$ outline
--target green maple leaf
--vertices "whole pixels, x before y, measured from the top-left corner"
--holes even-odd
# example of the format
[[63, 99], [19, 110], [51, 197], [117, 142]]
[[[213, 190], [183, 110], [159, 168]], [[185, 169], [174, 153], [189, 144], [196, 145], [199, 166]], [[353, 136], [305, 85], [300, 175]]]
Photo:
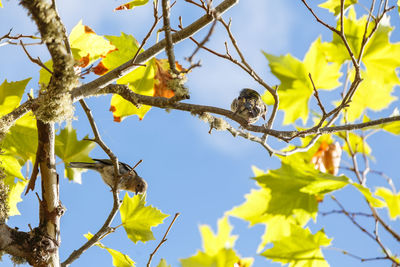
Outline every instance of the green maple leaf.
[[144, 242], [155, 239], [151, 230], [151, 228], [158, 225], [162, 223], [165, 218], [169, 216], [169, 215], [163, 213], [159, 210], [150, 205], [151, 206], [145, 206], [145, 201], [144, 197], [140, 195], [136, 195], [131, 198], [127, 192], [124, 198], [120, 209], [121, 219], [123, 226], [127, 233], [129, 239], [136, 243], [140, 241]]
[[238, 236], [231, 236], [232, 227], [229, 223], [227, 217], [224, 217], [218, 220], [218, 229], [217, 234], [214, 234], [210, 227], [207, 225], [201, 225], [199, 228], [202, 238], [203, 242], [203, 246], [204, 252], [210, 255], [217, 254], [220, 249], [227, 248], [232, 248]]
[[15, 82], [7, 82], [7, 80], [3, 80], [5, 81], [0, 85], [0, 116], [2, 116], [10, 112], [16, 108], [20, 103], [23, 94], [27, 85], [31, 78], [27, 78], [27, 79]]
[[37, 132], [36, 121], [32, 113], [30, 112], [19, 119], [16, 122], [10, 129], [3, 141], [2, 145], [3, 149], [8, 151], [20, 159], [24, 162], [28, 160], [34, 162], [36, 157], [37, 143]]
[[374, 196], [373, 195], [369, 188], [368, 188], [356, 183], [351, 183], [359, 192], [363, 194], [363, 195], [370, 204], [374, 207], [380, 208], [386, 206], [386, 203], [379, 199]]
[[[386, 131], [393, 134], [398, 135], [400, 134], [400, 121], [394, 121], [396, 122], [386, 123], [385, 123], [381, 125], [377, 126], [377, 127], [381, 128]], [[390, 116], [399, 116], [399, 111], [396, 107]], [[369, 120], [369, 118], [366, 119]]]
[[[135, 262], [127, 255], [122, 253], [121, 252], [107, 247], [100, 242], [96, 242], [95, 245], [101, 248], [106, 250], [111, 254], [113, 261], [113, 266], [120, 267], [133, 267], [135, 266]], [[94, 235], [89, 232], [89, 233], [84, 235], [89, 241], [93, 236]]]
[[126, 34], [122, 32], [120, 36], [113, 36], [105, 35], [105, 38], [117, 49], [110, 53], [104, 58], [102, 60], [103, 65], [109, 70], [111, 70], [119, 66], [124, 63], [133, 58], [137, 51], [139, 47], [137, 40], [131, 35]]
[[19, 180], [15, 183], [13, 183], [9, 184], [9, 192], [7, 201], [8, 201], [9, 210], [8, 214], [9, 216], [20, 215], [20, 213], [17, 207], [17, 204], [22, 201], [21, 195], [23, 192], [28, 182], [28, 180], [22, 179], [24, 180]]
[[339, 189], [347, 185], [349, 179], [343, 176], [338, 177], [326, 173], [322, 173], [315, 169], [313, 165], [305, 162], [300, 158], [296, 157], [289, 160], [284, 160], [280, 169], [267, 171], [269, 172], [264, 175], [253, 178], [263, 187], [270, 190], [271, 197], [266, 212], [270, 214], [289, 216], [294, 215], [296, 210], [304, 212], [310, 216], [315, 218], [317, 212], [318, 200], [325, 194]]
[[11, 177], [13, 179], [16, 177], [22, 180], [24, 180], [24, 176], [22, 175], [21, 170], [22, 167], [18, 160], [13, 156], [15, 155], [11, 155], [7, 153], [1, 154], [0, 155], [0, 159], [1, 169], [2, 167], [7, 178]]
[[[280, 102], [279, 108], [285, 111], [284, 124], [294, 123], [297, 119], [301, 118], [304, 125], [307, 121], [309, 112], [308, 103], [313, 93], [313, 88], [309, 76], [310, 73], [317, 89], [332, 90], [340, 85], [339, 79], [341, 75], [339, 63], [329, 64], [322, 49], [320, 38], [318, 38], [311, 46], [305, 57], [303, 63], [289, 54], [279, 57], [263, 52], [265, 56], [268, 59], [271, 72], [282, 82], [278, 89], [278, 93]], [[268, 104], [273, 104], [273, 99], [267, 91], [263, 96], [263, 100]]]
[[347, 120], [351, 122], [361, 117], [362, 114], [368, 109], [375, 111], [379, 111], [388, 107], [391, 103], [397, 99], [397, 97], [390, 95], [393, 91], [394, 86], [399, 83], [396, 81], [391, 81], [387, 79], [384, 75], [376, 75], [380, 73], [373, 70], [369, 70], [367, 71], [361, 71], [361, 74], [364, 79], [357, 89], [348, 108], [346, 109], [347, 113]]
[[[115, 47], [107, 40], [102, 36], [97, 35], [94, 31], [87, 26], [83, 25], [81, 20], [72, 30], [69, 37], [71, 47], [75, 60], [80, 60], [86, 66], [92, 63], [96, 60], [107, 55], [107, 53], [115, 49]], [[80, 59], [86, 57], [85, 62]]]
[[171, 265], [168, 265], [166, 260], [162, 258], [157, 266], [158, 267], [171, 267]]
[[[351, 149], [353, 153], [365, 153], [366, 155], [370, 155], [372, 151], [372, 150], [365, 140], [363, 141], [362, 137], [352, 132], [348, 132], [348, 139], [350, 144]], [[344, 140], [347, 138], [347, 136], [345, 132], [339, 132], [334, 135], [336, 135]], [[348, 145], [346, 141], [344, 144], [343, 150], [347, 152], [350, 157], [351, 155], [350, 150]]]
[[309, 221], [310, 217], [299, 212], [295, 212], [296, 216], [292, 216], [288, 217], [283, 215], [275, 215], [267, 213], [269, 202], [271, 198], [270, 190], [262, 188], [258, 190], [251, 190], [250, 194], [245, 194], [246, 202], [238, 206], [227, 212], [228, 215], [240, 218], [248, 222], [252, 226], [259, 224], [265, 225], [266, 229], [261, 239], [262, 239], [257, 251], [259, 252], [264, 248], [266, 244], [290, 235], [290, 224], [299, 224], [304, 225]]
[[397, 3], [399, 15], [400, 15], [400, 0], [398, 0]]
[[[154, 96], [154, 77], [155, 73], [154, 68], [154, 59], [147, 61], [146, 67], [139, 67], [129, 74], [127, 78], [123, 77], [116, 82], [119, 83], [128, 84], [129, 88], [135, 92], [143, 95]], [[151, 108], [151, 106], [143, 105], [138, 108], [130, 102], [121, 97], [120, 95], [114, 94], [111, 100], [111, 109], [113, 112], [114, 120], [119, 121], [128, 116], [132, 115], [136, 115], [142, 120], [145, 115]]]
[[321, 249], [322, 246], [330, 246], [331, 241], [322, 230], [313, 235], [308, 228], [304, 229], [299, 226], [293, 225], [292, 224], [291, 235], [283, 238], [281, 240], [273, 242], [273, 248], [268, 249], [261, 254], [267, 258], [285, 264], [289, 264], [289, 267], [301, 267], [303, 266], [318, 267], [330, 266], [324, 259]]
[[134, 0], [119, 6], [118, 7], [114, 9], [114, 11], [119, 10], [124, 10], [133, 9], [135, 7], [144, 5], [148, 3], [150, 1], [148, 0]]
[[241, 259], [238, 257], [233, 249], [220, 249], [217, 254], [210, 255], [204, 252], [198, 251], [197, 255], [184, 259], [180, 259], [182, 267], [229, 267], [234, 266]]
[[[390, 25], [388, 16], [384, 16], [375, 33], [371, 38], [365, 47], [362, 61], [364, 69], [361, 74], [363, 80], [353, 97], [350, 106], [347, 110], [348, 120], [351, 121], [358, 119], [365, 109], [368, 108], [374, 111], [378, 111], [386, 107], [397, 98], [391, 95], [394, 87], [399, 84], [399, 79], [396, 73], [396, 69], [400, 64], [400, 42], [392, 43], [388, 40], [393, 29]], [[367, 20], [367, 15], [357, 19], [354, 9], [350, 8], [347, 17], [344, 18], [344, 32], [347, 38], [348, 43], [356, 58], [358, 58]], [[347, 51], [340, 37], [333, 33], [333, 40], [329, 43], [323, 43], [322, 46], [329, 61], [341, 64], [350, 59]], [[374, 26], [374, 20], [369, 25], [368, 32], [369, 34]], [[340, 29], [340, 22], [338, 21], [337, 29]], [[355, 75], [351, 74], [351, 77]]]
[[375, 195], [382, 197], [385, 201], [389, 211], [389, 214], [390, 218], [394, 220], [398, 217], [400, 217], [400, 192], [398, 193], [397, 194], [386, 188], [382, 187], [378, 187], [375, 192]]
[[[55, 152], [57, 156], [61, 158], [66, 166], [72, 161], [91, 162], [92, 160], [89, 156], [90, 151], [96, 146], [94, 142], [83, 140], [79, 141], [77, 138], [76, 130], [72, 128], [72, 124], [68, 124], [57, 136], [56, 134], [55, 145]], [[81, 172], [86, 171], [83, 169], [65, 168], [65, 177], [78, 183], [81, 183]], [[88, 136], [84, 137], [87, 138]]]
[[238, 236], [231, 236], [232, 227], [229, 223], [227, 216], [218, 220], [218, 230], [215, 235], [208, 225], [202, 225], [199, 227], [203, 242], [203, 251], [198, 251], [196, 255], [190, 257], [185, 259], [180, 259], [182, 267], [227, 267], [234, 266], [234, 264], [239, 264], [239, 266], [251, 266], [253, 262], [253, 258], [240, 258], [233, 249], [234, 244]]
[[272, 216], [266, 212], [271, 198], [270, 190], [262, 188], [258, 190], [253, 189], [250, 193], [245, 195], [246, 202], [239, 206], [234, 207], [234, 208], [226, 213], [229, 215], [234, 216], [240, 218], [249, 222], [251, 226], [261, 223], [268, 222]]
[[[3, 168], [6, 177], [0, 181], [5, 183], [9, 188], [9, 193], [7, 198], [7, 202], [9, 209], [8, 214], [9, 216], [20, 215], [20, 212], [18, 211], [17, 204], [22, 201], [21, 195], [27, 183], [27, 181], [24, 177], [21, 172], [22, 167], [18, 161], [13, 155], [5, 154], [0, 154], [0, 167]], [[17, 181], [15, 181], [15, 177], [18, 177]]]
[[386, 131], [396, 135], [399, 135], [400, 133], [400, 122], [395, 122], [391, 123], [387, 123], [383, 125], [382, 124], [382, 128]]
[[[400, 133], [400, 121], [393, 121], [395, 122], [390, 122], [366, 128], [369, 129], [382, 129], [386, 131], [395, 135], [399, 135]], [[389, 117], [398, 116], [399, 116], [399, 111], [397, 106]], [[369, 117], [364, 115], [363, 122], [367, 122], [371, 121]]]
[[[325, 194], [340, 189], [349, 184], [349, 179], [344, 176], [335, 176], [320, 172], [310, 163], [313, 156], [319, 148], [322, 142], [332, 143], [332, 139], [329, 135], [324, 135], [307, 152], [297, 153], [291, 156], [282, 158], [282, 168], [265, 172], [253, 167], [253, 171], [256, 177], [254, 178], [262, 188], [258, 190], [253, 190], [245, 196], [246, 202], [238, 206], [227, 212], [228, 215], [234, 216], [249, 222], [251, 226], [258, 224], [263, 224], [266, 228], [259, 245], [258, 251], [262, 250], [266, 244], [283, 238], [291, 235], [292, 225], [304, 226], [311, 218], [315, 218], [318, 206], [318, 201], [322, 200]], [[307, 143], [311, 137], [309, 137], [303, 142]]]
[[[43, 87], [46, 85], [50, 82], [51, 76], [52, 75], [50, 72], [43, 68], [41, 68], [39, 72], [39, 85], [40, 83]], [[51, 60], [48, 61], [43, 64], [51, 71], [53, 71], [53, 61]]]
[[[341, 1], [339, 0], [327, 0], [327, 1], [323, 3], [318, 5], [319, 7], [327, 9], [336, 16], [340, 14], [341, 5]], [[344, 10], [345, 10], [350, 6], [357, 3], [359, 1], [355, 0], [345, 0], [344, 5]]]
[[[138, 43], [133, 36], [122, 33], [120, 37], [114, 36], [105, 36], [117, 49], [106, 56], [101, 62], [107, 70], [111, 70], [119, 66], [134, 57], [139, 47]], [[117, 80], [117, 84], [127, 84], [131, 90], [139, 94], [153, 96], [154, 94], [154, 77], [155, 73], [154, 68], [154, 58], [146, 62], [146, 66], [138, 66], [136, 69]], [[114, 120], [119, 122], [125, 117], [131, 115], [138, 115], [139, 119], [142, 119], [146, 113], [150, 110], [150, 106], [143, 105], [139, 108], [137, 108], [131, 103], [118, 95], [113, 95], [111, 102], [111, 111], [113, 112]]]

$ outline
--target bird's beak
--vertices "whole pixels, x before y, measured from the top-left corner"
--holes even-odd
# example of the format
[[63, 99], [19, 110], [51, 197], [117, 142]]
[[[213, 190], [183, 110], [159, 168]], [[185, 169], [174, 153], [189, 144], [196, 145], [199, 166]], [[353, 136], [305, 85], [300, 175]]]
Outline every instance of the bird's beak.
[[261, 116], [263, 117], [262, 118], [265, 120], [266, 120], [265, 114]]

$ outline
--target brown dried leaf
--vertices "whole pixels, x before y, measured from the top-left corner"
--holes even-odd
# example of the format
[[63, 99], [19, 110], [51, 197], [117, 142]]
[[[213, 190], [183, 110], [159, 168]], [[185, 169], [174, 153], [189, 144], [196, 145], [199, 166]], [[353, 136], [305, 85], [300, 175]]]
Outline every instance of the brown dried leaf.
[[327, 172], [331, 174], [336, 175], [338, 172], [341, 158], [342, 150], [342, 149], [339, 143], [337, 142], [329, 144], [327, 142], [323, 141], [320, 146], [318, 150], [314, 155], [311, 160], [311, 162], [316, 166], [314, 167], [322, 172]]
[[102, 75], [106, 73], [109, 69], [106, 67], [104, 65], [101, 61], [97, 66], [93, 68], [93, 72], [98, 75]]
[[[163, 97], [170, 98], [174, 96], [175, 95], [174, 91], [170, 88], [169, 87], [169, 81], [173, 79], [173, 78], [170, 72], [169, 64], [167, 60], [168, 59], [156, 59], [155, 62], [155, 77], [154, 92], [154, 96], [159, 97]], [[182, 66], [177, 62], [175, 62], [175, 67], [176, 65], [177, 70], [181, 71], [182, 70]]]
[[91, 33], [95, 34], [95, 31], [88, 26], [86, 25], [84, 25], [84, 29], [85, 33]]
[[79, 63], [78, 67], [84, 68], [85, 67], [89, 65], [90, 59], [90, 54], [85, 55], [87, 56], [82, 57], [79, 59]]

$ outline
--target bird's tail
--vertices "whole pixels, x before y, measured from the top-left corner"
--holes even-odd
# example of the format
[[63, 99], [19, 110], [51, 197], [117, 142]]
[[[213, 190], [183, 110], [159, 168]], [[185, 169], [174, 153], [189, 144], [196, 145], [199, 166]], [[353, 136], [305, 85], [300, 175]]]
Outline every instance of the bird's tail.
[[81, 168], [92, 169], [97, 170], [98, 166], [98, 163], [81, 162], [70, 162], [68, 167], [73, 168]]

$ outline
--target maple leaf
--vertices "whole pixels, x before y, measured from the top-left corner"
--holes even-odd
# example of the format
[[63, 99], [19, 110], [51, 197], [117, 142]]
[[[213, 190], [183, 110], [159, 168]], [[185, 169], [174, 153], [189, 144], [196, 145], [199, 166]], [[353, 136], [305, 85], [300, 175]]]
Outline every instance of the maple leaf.
[[[57, 156], [61, 158], [66, 166], [69, 162], [76, 161], [89, 162], [92, 160], [89, 156], [90, 151], [97, 145], [93, 142], [85, 140], [78, 140], [77, 137], [76, 130], [72, 128], [72, 124], [68, 124], [56, 137], [55, 142], [55, 152]], [[65, 176], [69, 179], [74, 181], [81, 184], [81, 172], [87, 171], [85, 169], [81, 169], [65, 168]]]
[[337, 142], [329, 144], [326, 142], [322, 142], [318, 150], [314, 155], [311, 160], [311, 161], [315, 166], [315, 168], [322, 172], [327, 172], [331, 174], [336, 175], [338, 172], [341, 158], [342, 150], [342, 149], [339, 143]]
[[[113, 262], [113, 266], [118, 267], [135, 267], [135, 263], [129, 256], [129, 255], [124, 254], [119, 251], [110, 248], [98, 241], [94, 245], [106, 250], [111, 254]], [[89, 233], [83, 235], [88, 239], [89, 241], [92, 237], [93, 239], [93, 234]]]
[[[278, 93], [280, 102], [279, 106], [285, 113], [283, 124], [289, 124], [294, 122], [298, 119], [302, 120], [304, 125], [307, 121], [309, 112], [308, 103], [313, 94], [313, 87], [310, 81], [309, 74], [311, 74], [315, 85], [318, 89], [332, 90], [340, 85], [339, 79], [341, 75], [339, 63], [329, 64], [322, 48], [320, 38], [318, 38], [311, 46], [304, 58], [303, 62], [289, 54], [282, 56], [276, 56], [263, 52], [263, 53], [268, 60], [271, 71], [281, 82], [278, 88]], [[267, 104], [273, 104], [274, 101], [270, 93], [266, 92], [262, 97]]]
[[321, 249], [324, 246], [329, 246], [332, 240], [326, 236], [323, 230], [318, 231], [316, 234], [312, 234], [308, 228], [304, 229], [294, 224], [291, 227], [291, 235], [274, 242], [274, 246], [260, 254], [274, 261], [277, 261], [283, 264], [289, 264], [289, 267], [300, 266], [311, 266], [328, 267], [329, 265], [324, 258]]
[[218, 231], [214, 234], [210, 227], [207, 225], [203, 225], [199, 227], [203, 241], [203, 251], [198, 251], [197, 254], [185, 259], [180, 259], [181, 265], [184, 267], [195, 267], [193, 266], [201, 267], [216, 266], [214, 267], [236, 266], [236, 265], [246, 267], [251, 266], [254, 260], [253, 258], [240, 258], [233, 249], [234, 244], [238, 236], [231, 235], [232, 227], [229, 223], [227, 216], [218, 220]]
[[72, 30], [69, 37], [72, 52], [75, 60], [80, 61], [80, 67], [85, 67], [97, 60], [107, 55], [109, 52], [114, 50], [115, 48], [111, 43], [102, 36], [96, 34], [95, 31], [88, 26], [82, 24], [82, 21], [81, 20]]
[[94, 73], [98, 75], [102, 75], [109, 71], [109, 69], [108, 68], [104, 66], [103, 62], [99, 62], [99, 64], [92, 69]]
[[[166, 59], [162, 59], [160, 60], [156, 59], [155, 62], [155, 73], [154, 80], [155, 78], [154, 89], [154, 96], [164, 97], [169, 98], [173, 97], [175, 95], [174, 91], [170, 88], [169, 89], [169, 84], [168, 84], [173, 78], [169, 70], [170, 70], [168, 61]], [[180, 65], [176, 62], [176, 67], [181, 70], [182, 69]]]
[[[327, 1], [317, 6], [327, 9], [336, 16], [340, 14], [341, 5], [340, 1], [334, 0], [327, 0]], [[344, 5], [344, 10], [345, 10], [350, 6], [357, 3], [359, 1], [355, 0], [345, 0]]]
[[124, 198], [120, 209], [121, 221], [129, 239], [136, 243], [140, 241], [144, 242], [155, 239], [153, 234], [151, 228], [158, 225], [162, 223], [165, 218], [169, 216], [169, 215], [163, 213], [158, 209], [152, 206], [145, 206], [146, 203], [144, 198], [140, 195], [136, 195], [132, 198], [126, 193]]
[[19, 105], [26, 86], [30, 80], [32, 78], [29, 78], [24, 80], [13, 82], [7, 82], [7, 80], [3, 80], [5, 81], [0, 85], [0, 105], [1, 111], [0, 115], [2, 115], [6, 114], [10, 112]]
[[148, 3], [150, 1], [148, 0], [134, 0], [119, 6], [114, 9], [114, 11], [123, 10], [127, 10], [135, 8], [133, 7], [144, 5]]
[[[395, 43], [391, 43], [389, 39], [393, 28], [390, 24], [389, 17], [385, 15], [365, 47], [361, 66], [365, 68], [361, 72], [362, 81], [354, 95], [347, 111], [347, 120], [351, 122], [357, 119], [362, 115], [366, 108], [376, 111], [382, 110], [398, 98], [391, 95], [395, 86], [400, 84], [399, 78], [396, 73], [396, 69], [400, 64], [400, 42]], [[354, 7], [349, 7], [348, 16], [344, 17], [344, 33], [347, 37], [349, 46], [354, 54], [355, 58], [358, 58], [367, 20], [367, 15], [357, 19]], [[333, 38], [332, 42], [321, 44], [327, 59], [331, 62], [341, 64], [350, 59], [348, 52], [340, 37], [333, 33]], [[367, 33], [370, 33], [376, 22], [370, 21]], [[337, 29], [340, 29], [340, 20], [337, 24]], [[349, 77], [353, 77], [354, 70]]]
[[389, 211], [389, 215], [392, 220], [394, 220], [398, 217], [400, 217], [400, 192], [396, 194], [396, 192], [393, 192], [386, 188], [382, 187], [378, 187], [376, 191], [375, 190], [375, 195], [382, 197], [385, 201], [387, 205]]

